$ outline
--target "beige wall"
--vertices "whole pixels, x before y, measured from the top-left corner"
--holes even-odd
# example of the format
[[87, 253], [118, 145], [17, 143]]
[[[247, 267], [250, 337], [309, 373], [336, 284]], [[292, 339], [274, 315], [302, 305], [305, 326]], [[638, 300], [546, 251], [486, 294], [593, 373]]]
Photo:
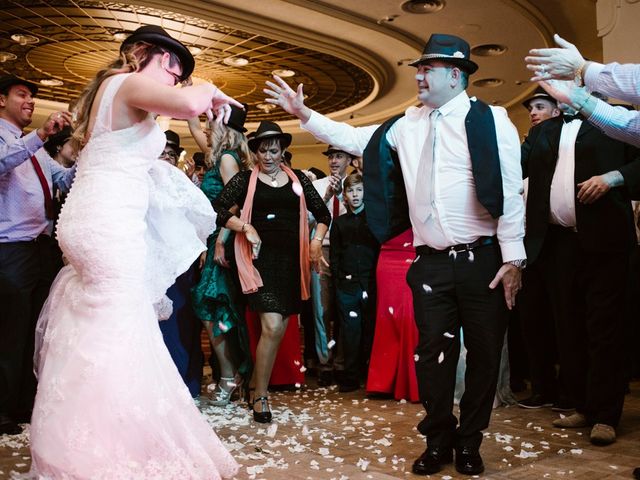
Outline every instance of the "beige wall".
[[603, 62], [640, 63], [640, 37], [637, 30], [640, 25], [640, 0], [597, 0], [597, 23], [598, 35], [603, 41]]

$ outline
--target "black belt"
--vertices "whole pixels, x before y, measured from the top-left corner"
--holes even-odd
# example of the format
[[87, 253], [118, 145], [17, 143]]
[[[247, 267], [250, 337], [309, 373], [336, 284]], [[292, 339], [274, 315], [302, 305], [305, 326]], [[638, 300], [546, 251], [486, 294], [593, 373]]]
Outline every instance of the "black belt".
[[570, 233], [572, 234], [577, 233], [577, 227], [566, 227], [555, 224], [548, 224], [549, 230], [559, 232], [566, 233]]
[[452, 252], [460, 252], [471, 251], [476, 248], [489, 245], [497, 244], [497, 236], [481, 236], [476, 241], [466, 244], [460, 244], [451, 246], [441, 250], [435, 249], [426, 245], [422, 245], [415, 248], [418, 255], [431, 255], [444, 253], [448, 254]]

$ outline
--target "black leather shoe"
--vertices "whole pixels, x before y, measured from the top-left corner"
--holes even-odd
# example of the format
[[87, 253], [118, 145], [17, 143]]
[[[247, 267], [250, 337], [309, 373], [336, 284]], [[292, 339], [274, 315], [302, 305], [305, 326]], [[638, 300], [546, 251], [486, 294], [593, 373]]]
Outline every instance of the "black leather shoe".
[[[253, 407], [253, 413], [254, 421], [261, 423], [270, 423], [272, 420], [272, 414], [269, 408], [268, 397], [264, 396], [255, 399]], [[255, 410], [255, 404], [259, 404], [261, 405], [262, 410], [263, 411], [259, 412]]]
[[330, 370], [323, 370], [318, 372], [317, 383], [318, 386], [322, 387], [326, 387], [331, 386], [334, 382], [333, 376], [333, 372]]
[[477, 448], [463, 447], [456, 450], [455, 468], [458, 472], [467, 475], [478, 475], [484, 471], [484, 464]]
[[428, 475], [436, 473], [440, 471], [443, 465], [452, 463], [453, 459], [453, 452], [452, 448], [440, 447], [428, 447], [418, 459], [413, 463], [412, 472], [417, 475]]
[[0, 435], [14, 435], [22, 433], [23, 429], [13, 420], [8, 416], [0, 414]]

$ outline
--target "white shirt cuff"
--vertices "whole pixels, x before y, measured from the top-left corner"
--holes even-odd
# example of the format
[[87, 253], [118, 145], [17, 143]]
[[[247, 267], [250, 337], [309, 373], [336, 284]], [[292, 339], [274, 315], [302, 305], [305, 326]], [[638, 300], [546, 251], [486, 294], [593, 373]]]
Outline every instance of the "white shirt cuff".
[[500, 242], [500, 246], [502, 257], [503, 262], [513, 261], [511, 260], [527, 259], [523, 241], [513, 241], [511, 242]]
[[605, 67], [605, 65], [596, 62], [592, 62], [588, 67], [584, 76], [583, 80], [585, 85], [592, 89], [596, 85], [598, 77], [602, 71]]

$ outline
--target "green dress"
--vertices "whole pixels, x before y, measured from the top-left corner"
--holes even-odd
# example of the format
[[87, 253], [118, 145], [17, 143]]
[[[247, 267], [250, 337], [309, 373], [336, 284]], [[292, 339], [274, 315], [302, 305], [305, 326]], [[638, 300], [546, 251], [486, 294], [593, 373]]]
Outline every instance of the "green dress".
[[[210, 322], [213, 333], [216, 337], [223, 333], [229, 333], [228, 340], [238, 344], [239, 362], [239, 371], [242, 375], [250, 370], [250, 359], [248, 347], [248, 340], [244, 313], [246, 304], [240, 289], [237, 273], [232, 253], [234, 236], [232, 231], [225, 243], [225, 255], [231, 264], [231, 268], [222, 267], [214, 262], [215, 243], [220, 231], [219, 226], [208, 239], [207, 244], [208, 248], [206, 260], [202, 270], [200, 280], [192, 289], [192, 302], [194, 311], [199, 319], [204, 322]], [[224, 186], [220, 170], [219, 160], [204, 176], [201, 186], [202, 190], [212, 203], [218, 197]], [[222, 154], [228, 154], [234, 157], [240, 168], [243, 168], [238, 154], [234, 151], [225, 150]]]

